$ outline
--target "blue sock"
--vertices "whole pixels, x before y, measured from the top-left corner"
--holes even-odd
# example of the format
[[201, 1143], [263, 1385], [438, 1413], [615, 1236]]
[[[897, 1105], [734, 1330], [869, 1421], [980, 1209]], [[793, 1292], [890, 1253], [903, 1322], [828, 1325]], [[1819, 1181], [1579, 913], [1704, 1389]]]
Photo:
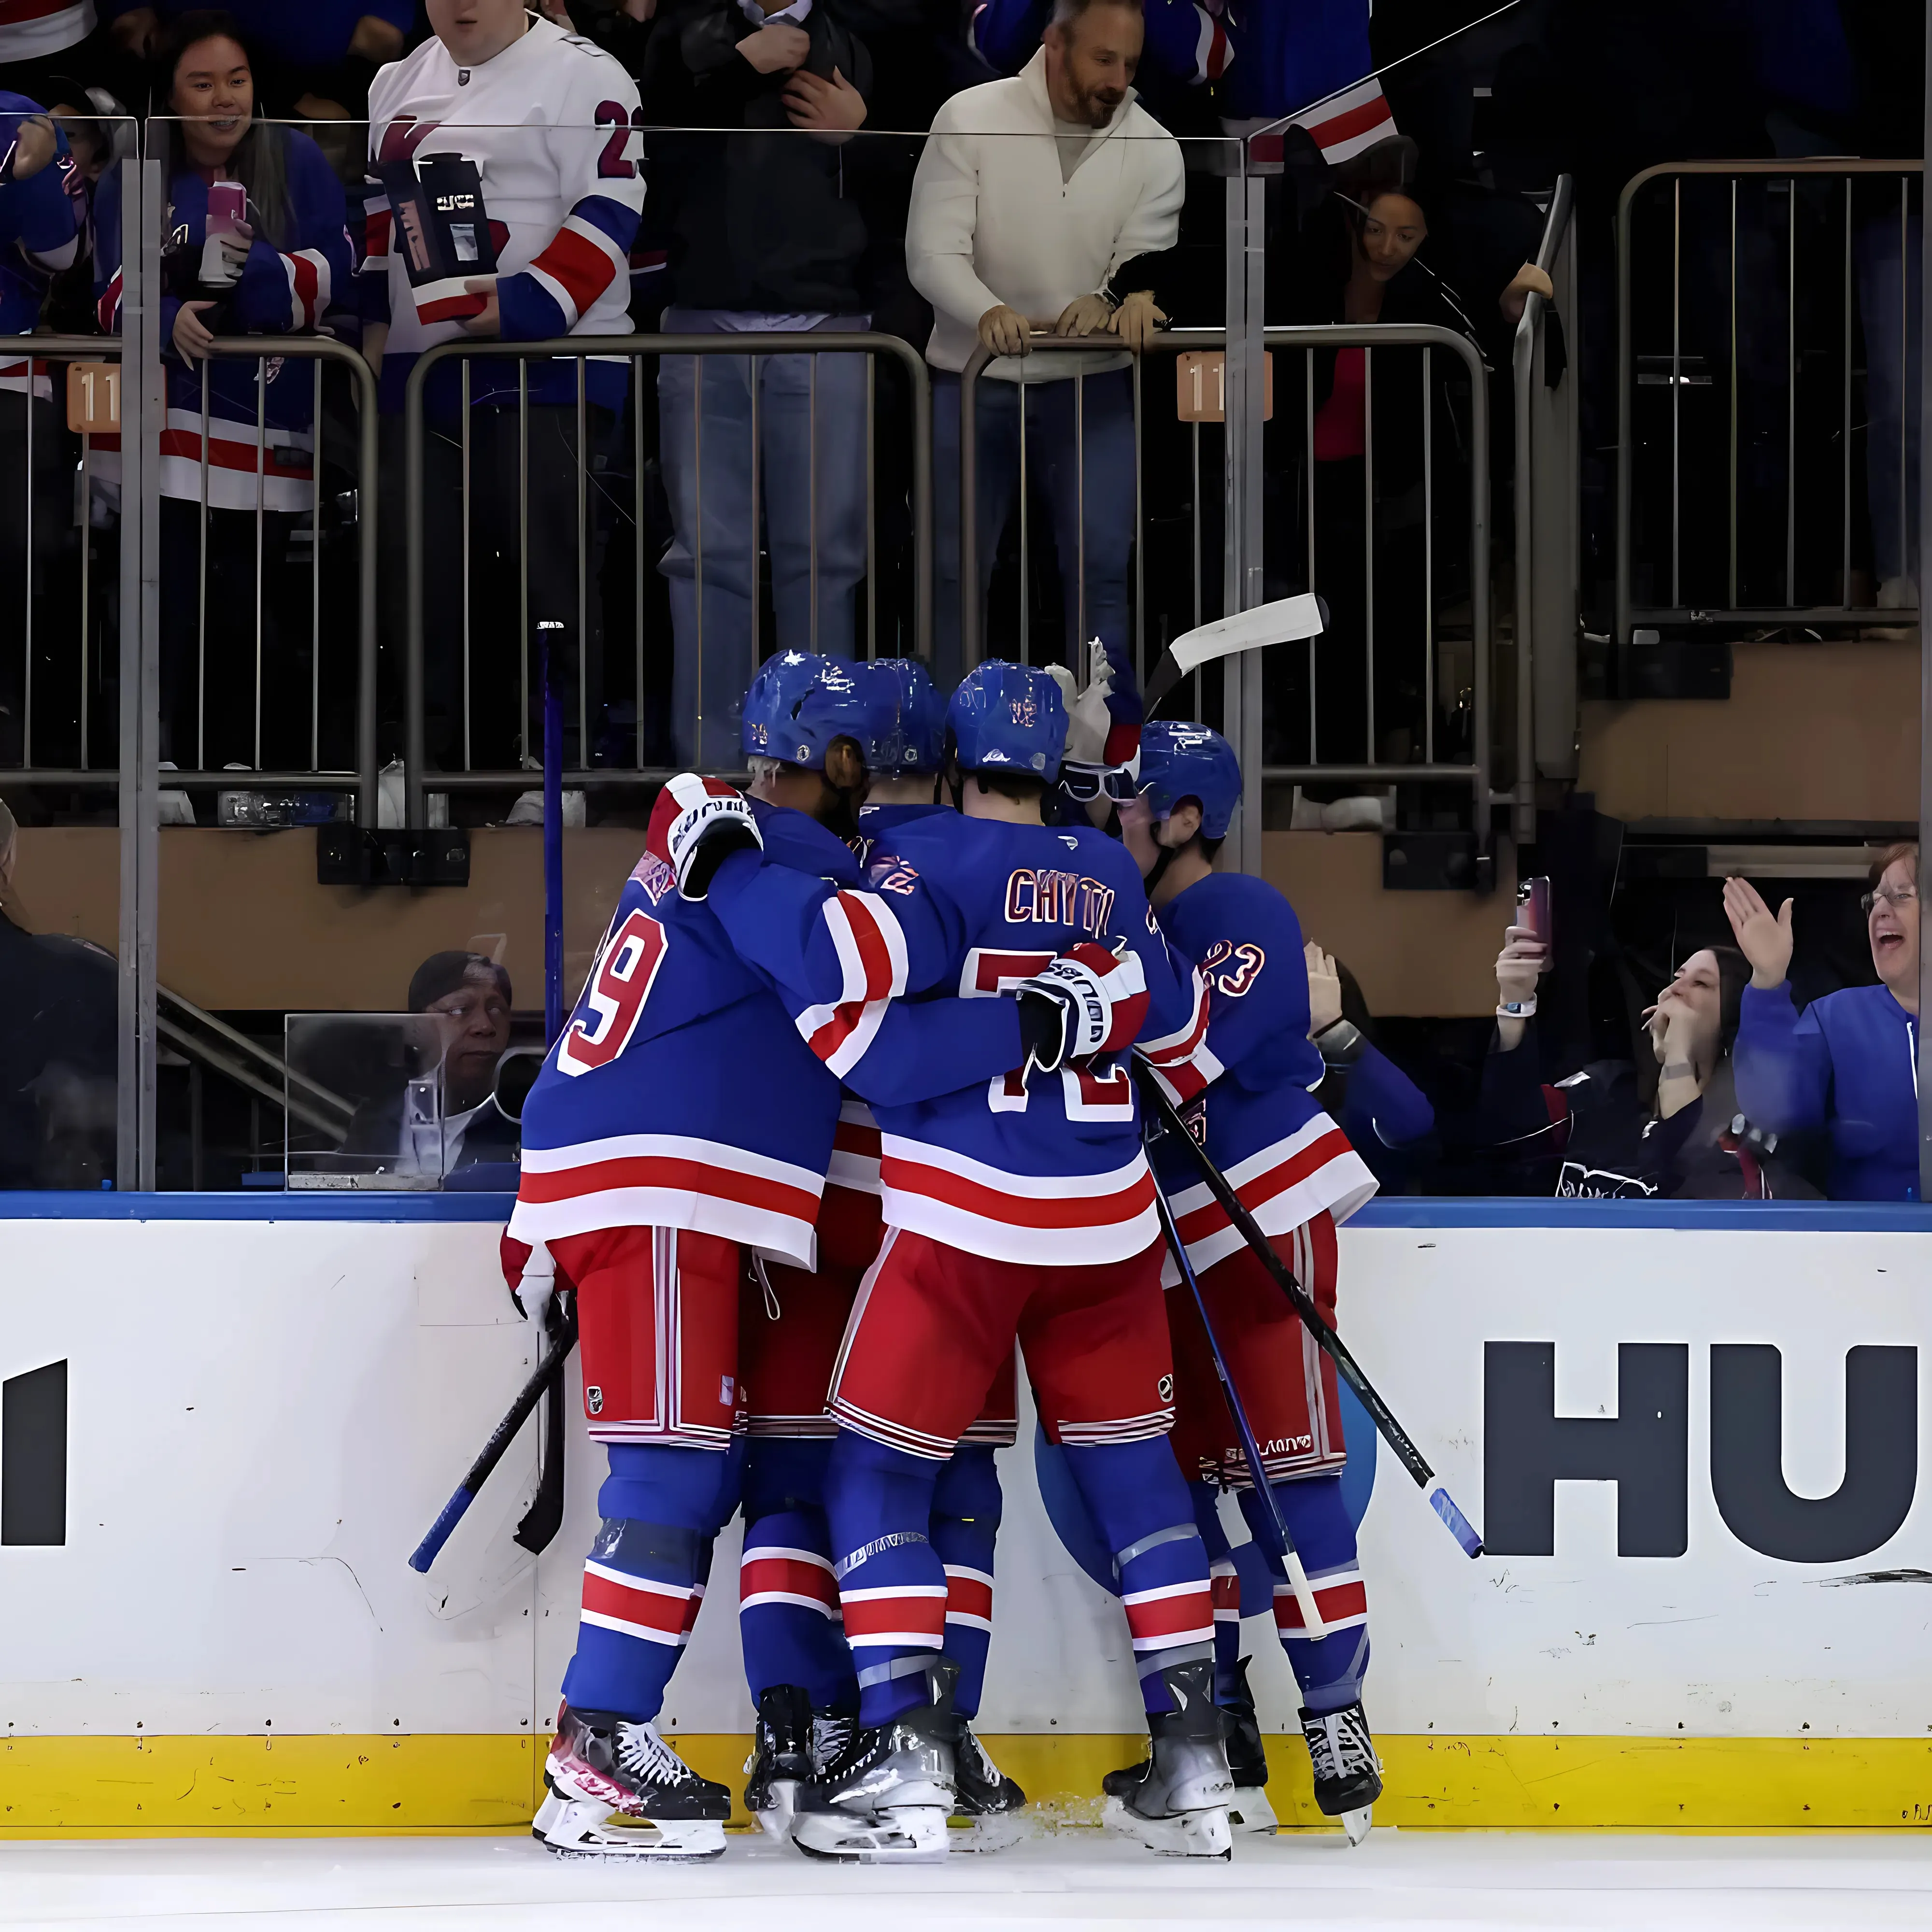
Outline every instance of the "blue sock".
[[1196, 1523], [1209, 1559], [1214, 1623], [1215, 1696], [1222, 1703], [1243, 1695], [1238, 1670], [1241, 1646], [1240, 1581], [1219, 1511], [1220, 1484], [1198, 1480], [1189, 1484]]
[[586, 1562], [578, 1647], [564, 1679], [563, 1696], [572, 1706], [645, 1722], [656, 1717], [697, 1614], [709, 1570], [712, 1541], [736, 1503], [740, 1456], [655, 1444], [608, 1444], [610, 1473], [598, 1492], [602, 1521]]
[[1154, 1714], [1172, 1710], [1174, 1701], [1159, 1672], [1171, 1665], [1212, 1658], [1214, 1628], [1208, 1554], [1194, 1518], [1192, 1497], [1165, 1436], [1138, 1442], [1064, 1447], [1066, 1465], [1118, 1568], [1118, 1586], [1127, 1616], [1146, 1710]]
[[[1359, 1700], [1370, 1653], [1365, 1591], [1358, 1564], [1355, 1532], [1343, 1501], [1340, 1473], [1273, 1484], [1273, 1492], [1308, 1574], [1328, 1634], [1316, 1642], [1304, 1635], [1302, 1616], [1279, 1562], [1273, 1561], [1276, 1625], [1307, 1708], [1317, 1714], [1330, 1713]], [[1265, 1520], [1264, 1507], [1253, 1491], [1243, 1491], [1240, 1503], [1256, 1540], [1265, 1551], [1271, 1546], [1271, 1536], [1256, 1526]]]
[[760, 1438], [752, 1440], [747, 1453], [742, 1508], [746, 1526], [740, 1575], [740, 1624], [747, 1684], [754, 1705], [766, 1688], [782, 1684], [802, 1686], [818, 1710], [855, 1709], [857, 1699], [852, 1658], [842, 1632], [829, 1531], [823, 1504], [824, 1476], [832, 1445], [831, 1440]]
[[856, 1669], [861, 1723], [868, 1726], [882, 1725], [923, 1700], [922, 1674], [944, 1647], [946, 1589], [944, 1568], [928, 1535], [934, 1484], [941, 1466], [938, 1461], [890, 1448], [842, 1429], [832, 1451], [826, 1481], [826, 1502], [846, 1635]]
[[992, 1626], [994, 1547], [1002, 1511], [1002, 1494], [992, 1446], [962, 1444], [939, 1472], [932, 1504], [931, 1538], [945, 1570], [948, 1591], [944, 1641], [945, 1653], [960, 1666], [954, 1708], [970, 1719], [980, 1708]]

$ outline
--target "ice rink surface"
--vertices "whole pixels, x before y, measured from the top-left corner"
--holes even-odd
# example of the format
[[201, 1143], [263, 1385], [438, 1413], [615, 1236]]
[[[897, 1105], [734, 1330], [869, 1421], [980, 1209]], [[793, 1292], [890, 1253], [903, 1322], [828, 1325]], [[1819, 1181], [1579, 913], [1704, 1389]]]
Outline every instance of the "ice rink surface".
[[1039, 1837], [991, 1857], [956, 1856], [940, 1868], [857, 1870], [824, 1866], [736, 1834], [724, 1858], [709, 1865], [620, 1869], [560, 1864], [526, 1838], [128, 1840], [0, 1844], [0, 1926], [206, 1928], [211, 1932], [596, 1932], [602, 1927], [701, 1932], [924, 1932], [929, 1928], [1028, 1928], [1120, 1925], [1213, 1932], [1232, 1923], [1383, 1928], [1803, 1928], [1932, 1926], [1932, 1839], [1890, 1833], [1798, 1838], [1399, 1832], [1382, 1829], [1352, 1853], [1337, 1836], [1239, 1840], [1232, 1864], [1204, 1866], [1160, 1859], [1086, 1829]]

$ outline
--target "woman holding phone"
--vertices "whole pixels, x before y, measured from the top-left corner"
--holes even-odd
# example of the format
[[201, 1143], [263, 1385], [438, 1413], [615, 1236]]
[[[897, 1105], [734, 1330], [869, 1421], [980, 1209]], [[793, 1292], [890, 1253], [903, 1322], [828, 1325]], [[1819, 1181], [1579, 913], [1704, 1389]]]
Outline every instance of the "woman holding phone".
[[1498, 1010], [1476, 1110], [1444, 1134], [1456, 1153], [1479, 1157], [1498, 1171], [1498, 1192], [1546, 1192], [1570, 1198], [1765, 1198], [1814, 1192], [1778, 1158], [1775, 1138], [1741, 1114], [1730, 1063], [1750, 964], [1733, 946], [1706, 947], [1689, 953], [1642, 1016], [1642, 1038], [1635, 1060], [1600, 1060], [1556, 1078], [1544, 1066], [1533, 1027], [1539, 976], [1550, 967], [1550, 946], [1533, 924], [1511, 924], [1496, 963]]
[[[250, 57], [230, 16], [211, 9], [186, 13], [168, 24], [154, 43], [157, 98], [166, 104], [149, 122], [172, 152], [163, 239], [161, 317], [168, 407], [160, 446], [162, 755], [183, 768], [308, 764], [308, 574], [297, 579], [290, 542], [311, 510], [314, 486], [314, 379], [307, 360], [208, 357], [214, 337], [315, 333], [349, 289], [352, 271], [343, 188], [320, 149], [306, 135], [257, 118]], [[96, 290], [103, 328], [119, 330], [122, 230], [119, 172], [110, 170], [102, 180], [95, 208]]]

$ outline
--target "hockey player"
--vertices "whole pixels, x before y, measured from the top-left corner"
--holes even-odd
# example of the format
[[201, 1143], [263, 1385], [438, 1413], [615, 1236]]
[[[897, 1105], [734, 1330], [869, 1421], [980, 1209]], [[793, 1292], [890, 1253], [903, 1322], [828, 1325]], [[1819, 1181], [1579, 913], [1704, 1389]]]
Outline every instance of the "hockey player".
[[1066, 719], [1058, 687], [1042, 672], [992, 662], [970, 674], [948, 708], [952, 783], [965, 822], [942, 838], [914, 822], [872, 850], [867, 892], [834, 892], [734, 854], [717, 868], [711, 900], [740, 951], [856, 1028], [888, 1002], [934, 991], [1018, 992], [1028, 1053], [1010, 1074], [930, 1102], [878, 1108], [886, 1243], [847, 1330], [830, 1406], [839, 1428], [826, 1492], [846, 1633], [859, 1666], [860, 1729], [800, 1812], [796, 1841], [823, 1856], [878, 1860], [940, 1855], [956, 1784], [951, 1706], [958, 1666], [944, 1654], [947, 1578], [928, 1532], [935, 1478], [1019, 1339], [1040, 1409], [1116, 1557], [1154, 1741], [1148, 1767], [1109, 1815], [1159, 1850], [1225, 1856], [1229, 1785], [1213, 1678], [1208, 1557], [1164, 1436], [1171, 1424], [1169, 1347], [1160, 1296], [1157, 1226], [1124, 1051], [1136, 1041], [1184, 1087], [1206, 1022], [1198, 980], [1178, 986], [1126, 854], [1099, 832], [1044, 828], [1040, 807], [1061, 760]]
[[[751, 1400], [740, 1578], [741, 1643], [749, 1689], [759, 1712], [746, 1805], [773, 1836], [788, 1834], [798, 1790], [844, 1745], [856, 1715], [858, 1690], [842, 1628], [824, 1508], [823, 1478], [835, 1429], [826, 1408], [832, 1369], [855, 1294], [880, 1244], [878, 1128], [863, 1100], [845, 1094], [818, 1222], [814, 1270], [754, 1258], [748, 1268], [740, 1322], [741, 1364]], [[747, 698], [742, 726], [756, 802], [787, 802], [830, 823], [844, 817], [854, 778], [890, 802], [860, 810], [861, 833], [934, 812], [944, 712], [922, 664], [903, 659], [850, 665], [785, 652], [767, 662]], [[1016, 1436], [1011, 1366], [935, 1485], [932, 1536], [947, 1568], [947, 1647], [962, 1666], [956, 1739], [958, 1811], [979, 1822], [959, 1842], [980, 1850], [1004, 1840], [993, 1822], [1024, 1805], [1024, 1792], [999, 1772], [969, 1728], [979, 1702], [991, 1624], [993, 1549], [1001, 1501], [992, 1451]], [[901, 1024], [952, 1031], [948, 1001], [899, 1012]], [[849, 850], [800, 868], [856, 884]], [[997, 1069], [953, 1062], [961, 1077], [989, 1078]], [[964, 1016], [969, 1036], [992, 1018], [982, 1006]], [[760, 815], [770, 853], [776, 821]]]
[[[1300, 929], [1288, 901], [1260, 878], [1212, 869], [1242, 788], [1235, 754], [1220, 734], [1198, 724], [1158, 722], [1143, 731], [1137, 799], [1121, 808], [1122, 835], [1147, 881], [1150, 902], [1173, 950], [1208, 980], [1212, 1016], [1198, 1066], [1211, 1082], [1186, 1112], [1207, 1150], [1325, 1315], [1336, 1305], [1337, 1226], [1374, 1193], [1376, 1181], [1340, 1131], [1310, 1096], [1325, 1070], [1310, 1040], [1306, 974]], [[1311, 1642], [1295, 1598], [1277, 1566], [1274, 1600], [1277, 1630], [1303, 1695], [1300, 1722], [1312, 1760], [1316, 1802], [1359, 1843], [1382, 1782], [1360, 1696], [1369, 1651], [1365, 1594], [1340, 1484], [1346, 1456], [1335, 1372], [1210, 1195], [1184, 1148], [1156, 1145], [1156, 1166], [1256, 1440], [1282, 1517], [1308, 1570], [1327, 1635]], [[1276, 1820], [1262, 1790], [1268, 1774], [1240, 1649], [1239, 1588], [1216, 1507], [1222, 1486], [1233, 1486], [1256, 1541], [1268, 1546], [1265, 1510], [1234, 1433], [1196, 1309], [1184, 1288], [1167, 1294], [1176, 1364], [1174, 1451], [1194, 1490], [1196, 1518], [1214, 1562], [1216, 1697], [1234, 1720], [1230, 1750], [1243, 1828], [1272, 1832]]]

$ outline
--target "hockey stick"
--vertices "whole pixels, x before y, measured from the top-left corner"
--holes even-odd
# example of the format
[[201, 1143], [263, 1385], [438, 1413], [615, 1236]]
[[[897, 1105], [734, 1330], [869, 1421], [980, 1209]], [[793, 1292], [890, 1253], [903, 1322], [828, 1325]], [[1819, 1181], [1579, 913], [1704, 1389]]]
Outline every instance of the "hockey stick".
[[1136, 1060], [1135, 1071], [1144, 1099], [1166, 1129], [1186, 1148], [1213, 1196], [1256, 1256], [1280, 1286], [1314, 1340], [1358, 1396], [1384, 1439], [1427, 1498], [1432, 1509], [1470, 1558], [1479, 1557], [1484, 1547], [1479, 1534], [1443, 1485], [1307, 1292], [1274, 1250], [1223, 1174], [1187, 1129], [1180, 1112], [1150, 1070]]
[[1156, 1205], [1163, 1233], [1178, 1269], [1192, 1294], [1210, 1350], [1225, 1401], [1235, 1425], [1253, 1488], [1264, 1499], [1276, 1534], [1276, 1550], [1302, 1615], [1305, 1636], [1318, 1641], [1328, 1634], [1304, 1564], [1294, 1544], [1264, 1468], [1258, 1444], [1208, 1310], [1201, 1288], [1168, 1203], [1156, 1180], [1155, 1185]]
[[425, 1574], [547, 1390], [556, 1382], [578, 1339], [578, 1323], [574, 1307], [564, 1319], [535, 1370], [494, 1431], [439, 1516], [408, 1561], [411, 1568]]
[[1210, 661], [1279, 643], [1312, 637], [1325, 630], [1328, 614], [1325, 602], [1312, 593], [1301, 593], [1233, 614], [1184, 633], [1167, 647], [1150, 676], [1143, 697], [1143, 715], [1150, 718], [1160, 701], [1189, 674]]

